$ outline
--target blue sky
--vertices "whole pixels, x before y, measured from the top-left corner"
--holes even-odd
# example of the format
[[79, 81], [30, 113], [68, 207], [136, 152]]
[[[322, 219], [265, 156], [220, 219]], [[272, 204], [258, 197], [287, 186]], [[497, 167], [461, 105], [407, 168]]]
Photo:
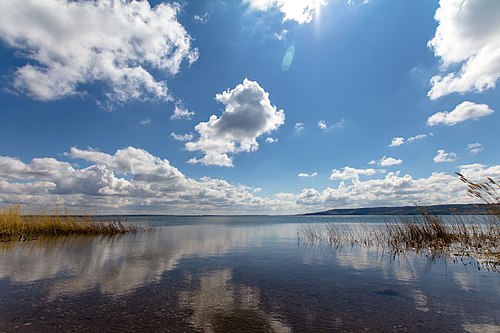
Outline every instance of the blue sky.
[[500, 75], [500, 24], [494, 14], [500, 11], [500, 4], [497, 0], [387, 1], [324, 0], [154, 1], [28, 1], [0, 0], [0, 204], [57, 205], [106, 213], [227, 214], [289, 214], [336, 208], [470, 202], [454, 172], [461, 172], [473, 180], [500, 179], [499, 122], [500, 95], [496, 86]]

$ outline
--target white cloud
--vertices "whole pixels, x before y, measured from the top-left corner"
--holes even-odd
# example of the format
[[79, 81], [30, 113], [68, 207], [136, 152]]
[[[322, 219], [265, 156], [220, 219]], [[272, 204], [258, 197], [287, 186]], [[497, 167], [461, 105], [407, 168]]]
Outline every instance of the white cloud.
[[193, 17], [196, 22], [202, 24], [206, 24], [208, 22], [209, 16], [208, 12], [204, 12], [206, 13], [199, 15], [201, 14], [195, 14], [194, 17]]
[[375, 165], [379, 163], [375, 160], [372, 160], [367, 164], [371, 165]]
[[467, 145], [467, 149], [470, 155], [475, 155], [484, 150], [484, 147], [479, 143], [472, 143]]
[[421, 140], [429, 136], [433, 136], [433, 133], [428, 133], [430, 134], [420, 134], [413, 136], [409, 137], [406, 139], [403, 137], [394, 137], [389, 145], [389, 147], [394, 147], [402, 145], [406, 143], [412, 143], [416, 141]]
[[476, 163], [476, 164], [463, 165], [459, 166], [459, 172], [465, 177], [469, 180], [475, 182], [483, 182], [487, 181], [487, 177], [489, 177], [496, 180], [500, 179], [500, 165], [488, 166]]
[[271, 137], [267, 137], [265, 141], [265, 142], [270, 143], [274, 143], [278, 142], [278, 139], [276, 138]]
[[[428, 46], [434, 50], [435, 56], [442, 60], [442, 73], [433, 77], [431, 81], [432, 87], [428, 94], [430, 98], [435, 99], [455, 92], [462, 93], [472, 91], [481, 92], [495, 87], [500, 74], [500, 21], [497, 16], [500, 11], [500, 2], [496, 0], [440, 0], [440, 6], [435, 13], [435, 18], [439, 23], [434, 37], [429, 41]], [[448, 68], [457, 68], [457, 64], [459, 68], [456, 72]]]
[[324, 120], [320, 120], [317, 124], [318, 128], [322, 129], [323, 130], [328, 128], [328, 127], [325, 121]]
[[187, 108], [183, 107], [179, 104], [176, 104], [174, 109], [173, 113], [170, 118], [173, 119], [183, 119], [190, 120], [195, 113], [193, 111], [189, 111]]
[[399, 146], [403, 144], [404, 144], [404, 140], [406, 140], [402, 137], [397, 137], [393, 138], [389, 146], [392, 147]]
[[415, 136], [409, 137], [407, 140], [408, 143], [411, 143], [418, 140], [421, 140], [429, 136], [433, 136], [433, 134], [431, 133], [427, 134], [419, 134]]
[[212, 115], [207, 122], [201, 122], [194, 128], [200, 135], [197, 141], [186, 142], [187, 151], [200, 151], [205, 154], [202, 159], [192, 158], [189, 163], [200, 163], [204, 165], [233, 166], [232, 159], [228, 154], [235, 154], [241, 152], [249, 152], [258, 150], [259, 145], [256, 139], [262, 135], [274, 131], [284, 123], [285, 115], [283, 110], [279, 110], [271, 104], [268, 93], [256, 82], [245, 79], [242, 84], [237, 85], [234, 89], [216, 95], [216, 100], [225, 105], [225, 109], [219, 117]]
[[181, 134], [177, 134], [174, 132], [173, 131], [170, 135], [174, 140], [179, 141], [188, 141], [193, 139], [193, 135], [191, 133]]
[[379, 165], [384, 167], [389, 166], [398, 165], [402, 163], [403, 161], [400, 159], [396, 159], [392, 157], [389, 157], [383, 156], [383, 158], [379, 161]]
[[343, 119], [338, 122], [333, 124], [333, 125], [328, 126], [325, 120], [320, 120], [317, 124], [318, 128], [319, 128], [322, 130], [326, 130], [336, 128], [343, 128], [345, 121], [344, 119]]
[[439, 112], [433, 115], [428, 118], [427, 123], [430, 127], [439, 124], [443, 124], [448, 126], [452, 126], [458, 123], [463, 122], [469, 120], [476, 120], [482, 117], [490, 115], [494, 112], [488, 105], [484, 104], [477, 104], [469, 101], [465, 101], [460, 104], [456, 106], [454, 110], [450, 112]]
[[371, 168], [367, 169], [357, 169], [346, 166], [343, 170], [333, 169], [330, 176], [330, 180], [359, 180], [359, 176], [361, 175], [370, 176], [374, 175], [378, 172], [382, 172], [380, 170], [376, 170]]
[[433, 159], [434, 163], [452, 162], [456, 160], [457, 156], [455, 153], [446, 153], [445, 150], [441, 149], [440, 148], [437, 152], [437, 154]]
[[310, 23], [314, 17], [314, 16], [318, 14], [322, 6], [328, 5], [326, 0], [243, 0], [250, 5], [249, 6], [252, 10], [266, 11], [273, 9], [279, 10], [283, 15], [283, 21], [295, 21], [300, 24]]
[[[340, 207], [365, 207], [411, 205], [415, 204], [426, 205], [454, 203], [467, 203], [474, 202], [474, 199], [467, 195], [467, 188], [456, 176], [443, 173], [432, 173], [428, 178], [414, 178], [408, 174], [402, 175], [398, 172], [390, 172], [382, 179], [371, 179], [364, 181], [355, 181], [348, 184], [342, 182], [335, 188], [328, 187], [322, 191], [314, 189], [304, 189], [300, 194], [296, 195], [296, 201], [298, 205], [309, 206], [308, 211], [315, 211]], [[487, 176], [497, 180], [500, 176], [500, 165], [490, 167], [479, 164], [460, 166], [459, 171], [469, 179], [477, 181], [485, 181]]]
[[370, 3], [370, 0], [349, 0], [347, 1], [348, 5], [353, 6], [362, 5], [366, 5]]
[[118, 150], [112, 155], [90, 149], [83, 150], [73, 147], [65, 156], [71, 158], [84, 160], [91, 163], [88, 167], [80, 168], [73, 164], [50, 158], [35, 158], [30, 163], [25, 163], [16, 158], [0, 156], [0, 203], [25, 203], [36, 202], [43, 206], [62, 205], [69, 207], [86, 207], [97, 211], [118, 213], [146, 211], [178, 214], [183, 213], [241, 213], [272, 212], [276, 209], [284, 212], [288, 203], [281, 200], [256, 197], [253, 189], [242, 185], [233, 185], [223, 180], [204, 177], [198, 180], [188, 178], [166, 160], [157, 157], [142, 149], [131, 147]]
[[67, 96], [88, 93], [82, 89], [85, 85], [102, 83], [106, 85], [103, 94], [109, 103], [121, 103], [131, 100], [159, 99], [166, 100], [172, 99], [165, 80], [156, 80], [150, 69], [162, 71], [172, 76], [178, 73], [183, 62], [192, 63], [198, 58], [198, 50], [191, 48], [191, 38], [182, 25], [177, 21], [177, 15], [180, 9], [179, 5], [163, 3], [151, 9], [148, 1], [76, 1], [54, 0], [39, 1], [33, 0], [18, 1], [14, 0], [0, 0], [0, 37], [8, 47], [19, 50], [18, 55], [28, 59], [28, 63], [14, 70], [13, 84], [16, 89], [42, 101], [56, 100]]
[[[277, 193], [273, 198], [257, 197], [258, 189], [242, 185], [233, 185], [224, 180], [205, 177], [198, 179], [188, 178], [165, 159], [161, 159], [142, 149], [128, 147], [109, 154], [90, 149], [71, 148], [65, 157], [86, 160], [91, 165], [84, 167], [51, 158], [36, 158], [27, 163], [12, 157], [0, 156], [0, 204], [19, 203], [24, 204], [33, 202], [49, 208], [55, 205], [63, 205], [68, 208], [79, 208], [106, 213], [137, 213], [141, 212], [171, 214], [250, 214], [261, 213], [289, 214], [335, 208], [386, 206], [398, 205], [459, 203], [474, 202], [473, 198], [467, 196], [467, 188], [456, 176], [443, 173], [434, 173], [427, 177], [415, 179], [407, 174], [403, 176], [398, 172], [390, 172], [380, 179], [359, 180], [360, 175], [372, 176], [383, 172], [379, 170], [345, 168], [332, 173], [336, 179], [350, 182], [341, 181], [337, 187], [328, 187], [323, 190], [309, 188], [297, 193]], [[486, 181], [487, 177], [500, 180], [500, 165], [488, 166], [479, 164], [461, 165], [458, 169], [466, 178], [476, 182]]]
[[282, 29], [281, 31], [274, 34], [274, 36], [276, 39], [281, 41], [286, 39], [287, 35], [289, 34], [289, 30], [287, 29]]
[[233, 163], [233, 159], [226, 154], [222, 153], [216, 153], [208, 152], [200, 159], [194, 157], [188, 160], [187, 163], [192, 164], [202, 164], [206, 166], [215, 165], [215, 166], [228, 167], [234, 167]]
[[305, 127], [304, 128], [304, 123], [298, 122], [294, 125], [294, 128], [296, 132], [301, 132], [303, 131]]
[[149, 118], [142, 120], [138, 123], [141, 125], [147, 125], [151, 124], [151, 119]]
[[304, 173], [300, 173], [296, 176], [304, 178], [313, 177], [317, 176], [319, 174], [316, 172], [311, 173], [313, 174]]

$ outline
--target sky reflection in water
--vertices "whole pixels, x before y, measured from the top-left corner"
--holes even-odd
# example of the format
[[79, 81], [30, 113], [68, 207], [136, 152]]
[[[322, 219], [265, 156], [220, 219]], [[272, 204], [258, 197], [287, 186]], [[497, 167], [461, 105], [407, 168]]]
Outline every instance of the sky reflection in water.
[[[470, 259], [456, 263], [448, 258], [432, 258], [427, 254], [393, 257], [381, 248], [345, 245], [334, 248], [322, 245], [308, 245], [297, 240], [297, 232], [302, 226], [296, 219], [288, 223], [269, 217], [269, 223], [241, 218], [233, 225], [230, 218], [218, 219], [197, 218], [199, 223], [161, 223], [156, 231], [115, 237], [73, 237], [18, 243], [0, 244], [0, 301], [8, 310], [0, 313], [0, 329], [19, 329], [27, 331], [42, 331], [48, 327], [56, 327], [65, 321], [53, 313], [66, 313], [64, 319], [88, 328], [104, 320], [109, 329], [155, 329], [160, 331], [190, 330], [207, 332], [249, 329], [272, 332], [358, 330], [369, 328], [374, 331], [422, 330], [475, 331], [500, 331], [500, 315], [497, 310], [500, 305], [500, 274], [477, 269]], [[145, 322], [138, 322], [134, 317], [140, 308]], [[115, 324], [111, 318], [121, 317]]]

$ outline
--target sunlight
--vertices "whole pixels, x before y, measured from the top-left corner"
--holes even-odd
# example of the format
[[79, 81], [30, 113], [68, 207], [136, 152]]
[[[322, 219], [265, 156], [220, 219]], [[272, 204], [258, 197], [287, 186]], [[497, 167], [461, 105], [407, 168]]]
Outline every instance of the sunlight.
[[318, 33], [320, 29], [321, 21], [321, 7], [327, 5], [327, 2], [324, 0], [314, 0], [314, 22], [315, 32]]

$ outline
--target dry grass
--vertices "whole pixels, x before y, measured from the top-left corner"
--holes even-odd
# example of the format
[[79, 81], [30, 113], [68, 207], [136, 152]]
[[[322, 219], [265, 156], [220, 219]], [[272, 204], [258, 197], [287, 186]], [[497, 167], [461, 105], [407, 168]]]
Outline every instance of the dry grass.
[[369, 228], [365, 225], [363, 232], [350, 230], [343, 225], [329, 224], [322, 227], [308, 228], [304, 227], [302, 234], [307, 243], [316, 243], [324, 241], [331, 245], [342, 243], [343, 244], [378, 245], [394, 253], [401, 253], [409, 250], [413, 251], [428, 250], [435, 252], [476, 257], [494, 265], [500, 265], [500, 198], [498, 194], [500, 184], [490, 178], [484, 183], [475, 183], [468, 180], [463, 175], [459, 174], [460, 180], [467, 185], [469, 195], [482, 201], [487, 207], [490, 214], [480, 217], [454, 216], [440, 216], [428, 213], [423, 208], [419, 217], [401, 217], [399, 222], [387, 223], [383, 229]]
[[64, 212], [55, 211], [51, 213], [40, 212], [29, 214], [23, 214], [21, 207], [16, 204], [0, 210], [0, 241], [6, 241], [17, 240], [21, 241], [34, 239], [41, 236], [54, 236], [80, 234], [85, 235], [104, 235], [121, 234], [139, 231], [139, 227], [132, 225], [125, 225], [117, 221], [98, 222], [90, 215], [74, 215]]
[[467, 185], [469, 195], [481, 201], [486, 205], [489, 215], [484, 216], [479, 220], [456, 216], [446, 219], [442, 217], [422, 211], [421, 221], [410, 220], [403, 218], [403, 224], [394, 224], [387, 227], [388, 234], [387, 239], [388, 244], [393, 250], [419, 249], [428, 248], [434, 250], [451, 250], [460, 254], [472, 254], [478, 256], [494, 258], [500, 262], [500, 198], [497, 192], [500, 185], [491, 178], [487, 178], [487, 182], [481, 183], [476, 183], [467, 179], [461, 174], [457, 173], [461, 181]]

